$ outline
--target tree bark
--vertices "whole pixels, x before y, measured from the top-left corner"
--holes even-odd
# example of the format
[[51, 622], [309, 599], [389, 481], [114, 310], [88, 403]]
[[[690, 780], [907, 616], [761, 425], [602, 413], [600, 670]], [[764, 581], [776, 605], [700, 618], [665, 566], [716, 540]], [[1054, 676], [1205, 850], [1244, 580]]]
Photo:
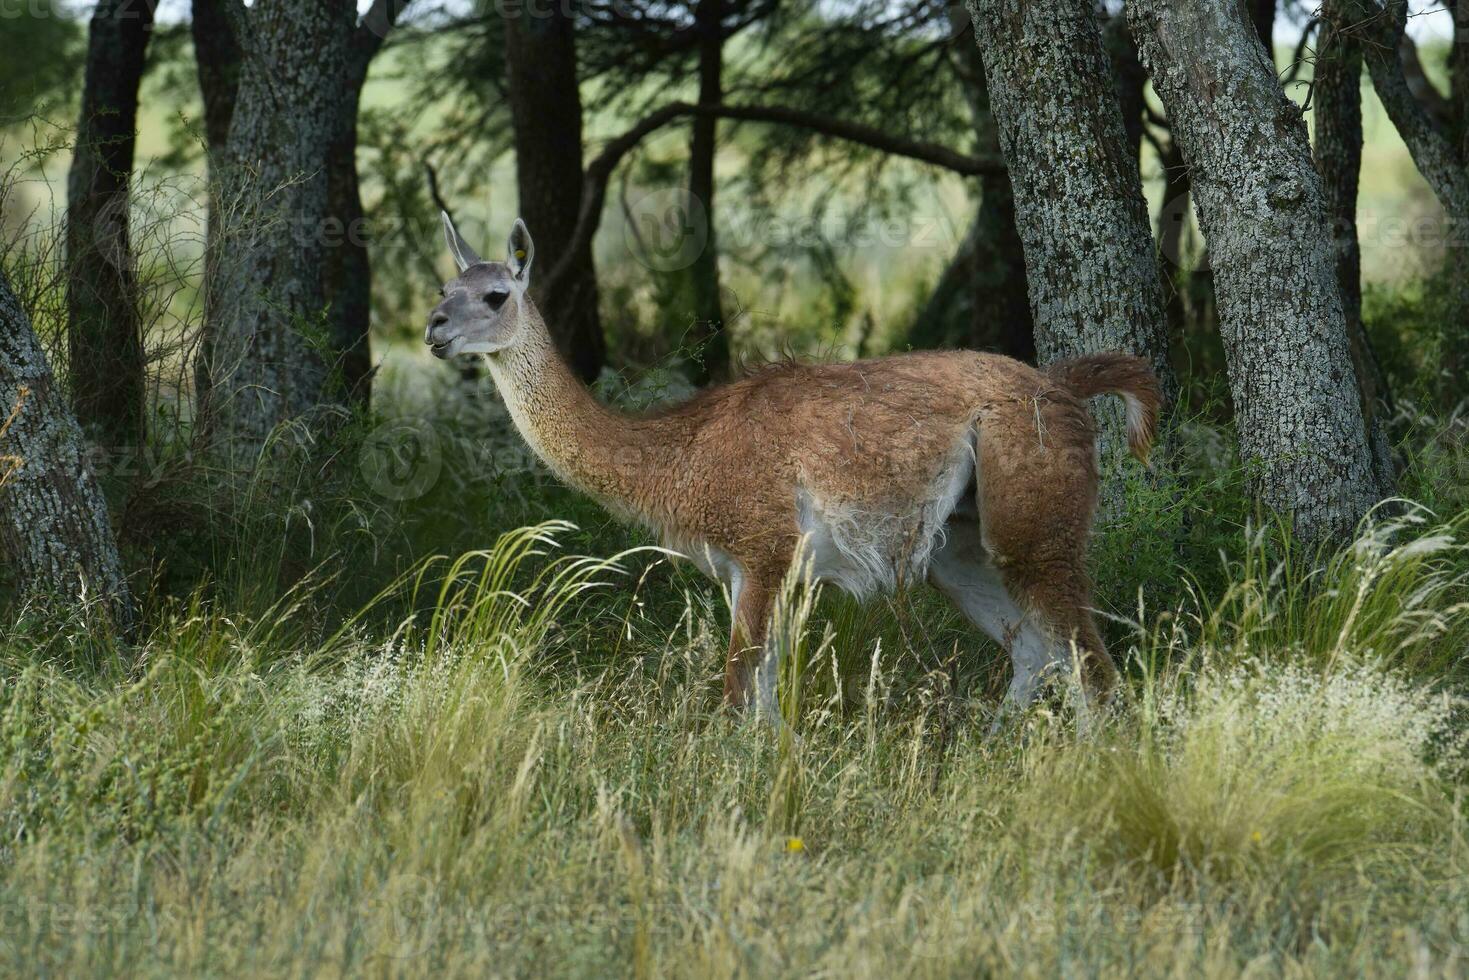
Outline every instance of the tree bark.
[[132, 623], [132, 604], [105, 502], [92, 469], [78, 425], [55, 382], [44, 353], [4, 273], [0, 271], [0, 552], [22, 595], [58, 595], [74, 601], [95, 600], [117, 626], [127, 629]]
[[1445, 6], [1449, 9], [1454, 21], [1454, 43], [1449, 56], [1450, 86], [1450, 101], [1453, 108], [1453, 118], [1451, 125], [1463, 158], [1469, 159], [1469, 4], [1461, 0], [1445, 0]]
[[1176, 140], [1170, 135], [1164, 141], [1161, 137], [1158, 142], [1158, 158], [1164, 181], [1157, 222], [1160, 271], [1165, 291], [1165, 312], [1171, 334], [1182, 337], [1189, 324], [1189, 306], [1186, 295], [1198, 271], [1184, 268], [1183, 261], [1184, 235], [1191, 210], [1191, 185], [1188, 168], [1184, 161]]
[[[378, 0], [359, 25], [353, 0], [260, 0], [247, 10], [238, 0], [223, 0], [220, 10], [242, 54], [230, 118], [222, 119], [226, 73], [200, 70], [207, 106], [215, 95], [217, 110], [205, 118], [214, 137], [228, 133], [222, 152], [212, 152], [211, 257], [207, 267], [206, 326], [200, 373], [209, 424], [240, 458], [257, 455], [275, 426], [365, 392], [370, 283], [355, 165], [357, 108], [368, 67], [407, 0]], [[210, 44], [224, 42], [211, 33]]]
[[356, 157], [358, 145], [358, 112], [367, 64], [361, 63], [362, 77], [349, 80], [348, 106], [338, 119], [339, 128], [328, 150], [326, 168], [329, 218], [327, 263], [323, 270], [327, 299], [327, 316], [333, 351], [337, 352], [340, 384], [353, 404], [365, 405], [369, 402], [371, 373], [370, 334], [372, 273], [368, 248], [369, 230], [360, 191]]
[[[1455, 225], [1451, 227], [1450, 256], [1446, 263], [1448, 273], [1455, 285], [1451, 298], [1450, 316], [1456, 328], [1449, 335], [1452, 356], [1442, 376], [1445, 380], [1443, 401], [1454, 405], [1463, 397], [1464, 381], [1468, 377], [1469, 349], [1469, 209], [1458, 213]], [[1450, 56], [1450, 102], [1452, 114], [1450, 124], [1451, 139], [1458, 145], [1458, 156], [1464, 170], [1469, 173], [1469, 3], [1464, 0], [1445, 0], [1454, 20], [1454, 41]]]
[[[1157, 373], [1167, 402], [1171, 404], [1178, 388], [1169, 361], [1162, 293], [1137, 162], [1129, 144], [1095, 10], [1090, 0], [967, 0], [1014, 193], [1017, 223], [1024, 252], [1037, 353], [1041, 363], [1101, 351], [1124, 351], [1148, 358]], [[1121, 413], [1114, 399], [1098, 399], [1093, 407], [1101, 424], [1105, 458], [1116, 458], [1125, 452]]]
[[244, 459], [258, 454], [277, 424], [304, 416], [325, 403], [341, 401], [327, 388], [333, 359], [326, 325], [327, 295], [322, 271], [329, 259], [325, 236], [330, 202], [326, 166], [329, 148], [339, 129], [342, 81], [347, 72], [347, 39], [356, 19], [350, 0], [298, 3], [291, 0], [261, 0], [247, 12], [240, 6], [234, 34], [244, 49], [237, 94], [217, 197], [224, 209], [209, 298], [210, 315], [204, 349], [209, 375], [209, 415], [217, 435]]
[[69, 374], [77, 419], [97, 438], [136, 447], [145, 438], [146, 359], [133, 252], [129, 233], [129, 190], [134, 160], [138, 95], [154, 13], [154, 0], [100, 0], [91, 17], [85, 81], [76, 144], [68, 181], [67, 232], [67, 279]]
[[196, 55], [196, 69], [203, 101], [205, 134], [210, 154], [222, 152], [227, 142], [237, 89], [242, 55], [225, 8], [226, 0], [193, 0], [191, 31]]
[[1323, 21], [1318, 46], [1312, 98], [1315, 114], [1315, 162], [1322, 181], [1325, 204], [1332, 234], [1337, 281], [1340, 288], [1351, 356], [1360, 387], [1361, 402], [1379, 486], [1385, 488], [1395, 485], [1396, 471], [1385, 421], [1392, 414], [1392, 395], [1363, 324], [1360, 272], [1360, 248], [1356, 215], [1363, 139], [1360, 92], [1362, 73], [1361, 48], [1346, 27], [1341, 0], [1327, 0], [1320, 9]]
[[[206, 227], [204, 280], [206, 285], [213, 280], [220, 251], [219, 241], [223, 216], [218, 194], [238, 86], [242, 56], [226, 6], [231, 0], [193, 0], [191, 32], [195, 50], [196, 71], [203, 103], [208, 197]], [[206, 357], [200, 356], [195, 362], [195, 400], [201, 406], [208, 406], [211, 380]], [[206, 288], [204, 292], [204, 317], [206, 325], [214, 321], [212, 289]]]
[[1103, 26], [1103, 38], [1110, 64], [1129, 148], [1134, 160], [1140, 160], [1147, 108], [1145, 93], [1148, 80], [1146, 71], [1142, 65], [1125, 16], [1120, 12], [1107, 18]]
[[[714, 199], [718, 117], [711, 115], [699, 115], [694, 117], [690, 150], [689, 193], [692, 198], [702, 203], [706, 219], [704, 244], [689, 270], [694, 306], [695, 327], [690, 338], [701, 350], [697, 384], [727, 375], [730, 364], [729, 339], [724, 330], [718, 261]], [[707, 106], [723, 102], [723, 0], [699, 0], [695, 8], [695, 27], [699, 36], [698, 47], [699, 103]]]
[[515, 148], [520, 217], [527, 223], [547, 264], [567, 262], [564, 273], [552, 286], [551, 278], [532, 278], [532, 290], [551, 331], [571, 367], [584, 381], [594, 380], [605, 362], [606, 348], [599, 317], [597, 284], [590, 236], [579, 240], [576, 234], [583, 193], [582, 108], [578, 82], [573, 21], [561, 4], [544, 9], [513, 5], [504, 11], [507, 75]]
[[1253, 467], [1255, 490], [1267, 505], [1291, 516], [1300, 537], [1311, 543], [1347, 536], [1379, 497], [1352, 365], [1319, 176], [1314, 169], [1301, 111], [1285, 96], [1252, 24], [1236, 4], [1175, 5], [1164, 0], [1129, 0], [1128, 13], [1143, 57], [1192, 173], [1192, 189], [1211, 258], [1242, 457]]
[[1171, 338], [1182, 338], [1188, 319], [1188, 306], [1185, 296], [1195, 273], [1182, 267], [1183, 233], [1189, 213], [1189, 189], [1188, 172], [1172, 138], [1153, 138], [1146, 126], [1148, 111], [1146, 92], [1148, 78], [1124, 12], [1120, 11], [1107, 19], [1102, 31], [1117, 90], [1130, 152], [1140, 165], [1142, 142], [1149, 138], [1155, 147], [1164, 182], [1160, 206], [1156, 218], [1159, 277], [1164, 295], [1165, 322]]

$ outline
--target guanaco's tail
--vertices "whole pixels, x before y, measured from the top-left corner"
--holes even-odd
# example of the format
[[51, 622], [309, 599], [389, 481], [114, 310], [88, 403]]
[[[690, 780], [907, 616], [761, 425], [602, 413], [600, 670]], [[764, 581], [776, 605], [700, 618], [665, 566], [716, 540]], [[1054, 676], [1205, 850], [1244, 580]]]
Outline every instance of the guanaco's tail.
[[1123, 398], [1126, 406], [1126, 429], [1130, 451], [1146, 465], [1155, 434], [1161, 399], [1159, 383], [1149, 363], [1144, 358], [1117, 353], [1100, 353], [1053, 363], [1046, 370], [1050, 377], [1082, 398], [1115, 393]]

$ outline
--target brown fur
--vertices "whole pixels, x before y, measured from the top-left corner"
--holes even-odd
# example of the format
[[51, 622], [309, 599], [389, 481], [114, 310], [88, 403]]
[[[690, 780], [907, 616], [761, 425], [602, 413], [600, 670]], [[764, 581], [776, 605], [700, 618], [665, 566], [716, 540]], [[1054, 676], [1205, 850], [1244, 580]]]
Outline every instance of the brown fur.
[[1156, 376], [1147, 361], [1138, 357], [1115, 353], [1100, 353], [1057, 362], [1047, 367], [1047, 373], [1079, 397], [1088, 398], [1105, 394], [1118, 394], [1130, 401], [1127, 431], [1130, 451], [1146, 465], [1155, 434], [1161, 402], [1161, 390]]
[[625, 414], [598, 403], [562, 362], [534, 306], [526, 302], [513, 343], [489, 357], [491, 369], [522, 434], [557, 473], [620, 513], [659, 529], [669, 544], [695, 556], [707, 544], [739, 564], [744, 585], [733, 619], [725, 685], [726, 699], [736, 706], [751, 702], [752, 650], [763, 646], [774, 596], [791, 567], [800, 538], [797, 497], [805, 490], [860, 512], [902, 515], [931, 488], [959, 447], [978, 444], [976, 508], [986, 550], [1013, 596], [1063, 641], [1072, 640], [1085, 655], [1085, 674], [1092, 689], [1105, 691], [1115, 673], [1092, 619], [1085, 557], [1097, 492], [1094, 424], [1083, 400], [1090, 394], [1123, 390], [1144, 404], [1146, 424], [1132, 444], [1145, 456], [1157, 407], [1156, 384], [1143, 361], [1114, 354], [1082, 359], [1042, 371], [998, 355], [970, 352], [916, 353], [848, 363], [771, 365], [684, 402], [642, 415]]

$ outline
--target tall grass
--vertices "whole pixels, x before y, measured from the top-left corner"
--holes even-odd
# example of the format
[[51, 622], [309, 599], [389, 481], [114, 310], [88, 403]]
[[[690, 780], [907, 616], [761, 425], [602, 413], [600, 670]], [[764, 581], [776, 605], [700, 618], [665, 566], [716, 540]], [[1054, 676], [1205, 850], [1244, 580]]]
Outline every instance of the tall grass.
[[1404, 501], [1388, 501], [1364, 522], [1359, 536], [1349, 547], [1302, 556], [1279, 524], [1246, 529], [1245, 546], [1236, 556], [1221, 555], [1223, 570], [1213, 591], [1193, 578], [1193, 598], [1180, 641], [1206, 649], [1228, 648], [1236, 660], [1295, 651], [1327, 664], [1343, 658], [1362, 657], [1401, 667], [1414, 675], [1442, 677], [1464, 672], [1469, 641], [1469, 565], [1463, 540], [1468, 513], [1440, 522], [1425, 509]]
[[[681, 614], [593, 601], [605, 585], [641, 590], [637, 553], [609, 561], [560, 554], [570, 528], [554, 523], [511, 533], [485, 552], [423, 565], [328, 639], [305, 642], [284, 605], [275, 624], [237, 621], [200, 600], [159, 621], [140, 662], [80, 670], [16, 637], [3, 645], [0, 904], [5, 972], [535, 975], [840, 974], [1374, 972], [1461, 970], [1469, 938], [1463, 725], [1455, 687], [1420, 679], [1462, 635], [1459, 525], [1432, 527], [1421, 513], [1374, 530], [1328, 562], [1330, 587], [1299, 588], [1290, 566], [1262, 566], [1256, 537], [1231, 564], [1232, 586], [1135, 629], [1133, 681], [1113, 715], [1078, 735], [1064, 711], [1041, 707], [1006, 737], [986, 738], [987, 690], [928, 684], [929, 671], [846, 608], [790, 592], [780, 633], [789, 647], [781, 728], [744, 723], [717, 707], [722, 633], [707, 604], [689, 596]], [[580, 626], [594, 610], [621, 610], [611, 630]], [[577, 659], [579, 647], [612, 642], [618, 655]], [[395, 629], [374, 625], [384, 609], [402, 613]]]

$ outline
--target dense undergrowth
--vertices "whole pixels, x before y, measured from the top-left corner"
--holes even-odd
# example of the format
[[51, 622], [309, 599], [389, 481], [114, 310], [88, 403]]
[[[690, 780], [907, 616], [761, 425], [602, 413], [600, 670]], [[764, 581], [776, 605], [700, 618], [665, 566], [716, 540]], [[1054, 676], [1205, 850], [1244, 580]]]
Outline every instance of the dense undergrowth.
[[[806, 974], [1165, 973], [1462, 971], [1469, 953], [1464, 692], [1469, 586], [1465, 513], [1405, 504], [1384, 508], [1351, 546], [1329, 555], [1291, 555], [1287, 534], [1249, 510], [1211, 429], [1185, 430], [1179, 485], [1138, 482], [1132, 508], [1100, 533], [1095, 563], [1111, 644], [1129, 679], [1116, 706], [1082, 727], [1059, 699], [993, 738], [985, 734], [1006, 671], [996, 650], [921, 591], [864, 609], [835, 595], [786, 603], [780, 634], [791, 649], [780, 731], [740, 722], [717, 707], [725, 611], [718, 591], [503, 453], [460, 457], [501, 432], [496, 406], [418, 408], [435, 422], [439, 477], [412, 500], [386, 498], [363, 433], [341, 478], [254, 484], [262, 506], [198, 532], [238, 562], [180, 600], [156, 588], [144, 634], [131, 646], [97, 637], [83, 621], [31, 608], [0, 644], [0, 911], [0, 969], [69, 973]], [[1451, 441], [1422, 439], [1405, 478], [1436, 472]], [[483, 551], [483, 527], [526, 523]], [[532, 523], [537, 512], [575, 515], [583, 525]], [[450, 558], [410, 561], [429, 541]]]

